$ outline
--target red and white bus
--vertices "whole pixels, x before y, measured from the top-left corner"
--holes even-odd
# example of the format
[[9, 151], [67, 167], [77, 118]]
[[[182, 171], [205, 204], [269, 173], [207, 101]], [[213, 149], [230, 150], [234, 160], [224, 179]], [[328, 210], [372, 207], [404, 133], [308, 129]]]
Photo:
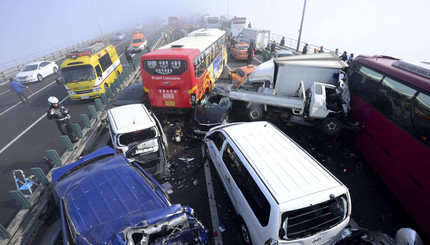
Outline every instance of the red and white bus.
[[160, 48], [156, 50], [141, 56], [141, 72], [143, 85], [152, 110], [163, 109], [164, 112], [183, 112], [179, 109], [185, 109], [190, 108], [200, 100], [203, 94], [211, 91], [211, 86], [220, 76], [227, 61], [227, 55], [225, 41], [226, 36], [224, 31], [217, 29], [200, 29], [190, 33], [185, 37]]
[[424, 232], [430, 237], [430, 100], [430, 65], [425, 63], [405, 61], [385, 56], [358, 56], [348, 68], [348, 82], [351, 95], [350, 103], [352, 116], [362, 124], [362, 131], [354, 138], [354, 144], [399, 200], [411, 216]]
[[220, 18], [221, 29], [225, 30], [228, 36], [233, 37], [237, 37], [242, 30], [245, 26], [247, 20], [246, 17], [230, 17], [222, 16], [222, 18]]

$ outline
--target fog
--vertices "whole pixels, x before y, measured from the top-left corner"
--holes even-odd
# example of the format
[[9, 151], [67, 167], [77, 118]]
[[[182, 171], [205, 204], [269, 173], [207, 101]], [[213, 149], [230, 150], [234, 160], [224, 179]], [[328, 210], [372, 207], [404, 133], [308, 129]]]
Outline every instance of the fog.
[[[167, 21], [167, 17], [173, 15], [186, 16], [192, 14], [224, 15], [228, 13], [233, 16], [246, 16], [255, 28], [269, 29], [273, 33], [294, 39], [298, 39], [298, 31], [300, 24], [304, 0], [272, 0], [268, 1], [244, 0], [222, 0], [218, 1], [176, 0], [142, 1], [82, 0], [67, 1], [63, 0], [45, 0], [43, 1], [1, 1], [0, 5], [2, 10], [0, 17], [1, 34], [0, 45], [0, 64], [36, 53], [66, 46], [106, 33], [113, 32], [126, 28], [132, 28], [137, 24], [154, 20]], [[318, 46], [322, 45], [328, 49], [352, 52], [356, 55], [361, 54], [383, 54], [405, 59], [424, 61], [430, 61], [430, 50], [425, 47], [430, 41], [430, 34], [425, 28], [430, 21], [428, 13], [430, 9], [430, 0], [411, 0], [407, 1], [393, 0], [362, 0], [358, 1], [346, 0], [308, 0], [305, 15], [301, 40]]]

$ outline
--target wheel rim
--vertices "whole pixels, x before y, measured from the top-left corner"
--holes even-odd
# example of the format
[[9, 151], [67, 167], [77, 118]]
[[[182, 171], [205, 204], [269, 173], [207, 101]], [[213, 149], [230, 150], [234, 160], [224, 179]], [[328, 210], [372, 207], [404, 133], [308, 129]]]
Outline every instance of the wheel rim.
[[250, 244], [250, 238], [249, 233], [245, 224], [242, 224], [241, 228], [242, 234], [243, 240], [244, 238], [245, 243]]
[[58, 72], [57, 68], [54, 67], [53, 70], [55, 74]]
[[254, 120], [259, 119], [261, 115], [260, 111], [256, 110], [254, 110], [250, 112], [250, 117]]
[[329, 122], [326, 126], [326, 128], [329, 130], [327, 131], [333, 132], [337, 130], [338, 126], [335, 122]]

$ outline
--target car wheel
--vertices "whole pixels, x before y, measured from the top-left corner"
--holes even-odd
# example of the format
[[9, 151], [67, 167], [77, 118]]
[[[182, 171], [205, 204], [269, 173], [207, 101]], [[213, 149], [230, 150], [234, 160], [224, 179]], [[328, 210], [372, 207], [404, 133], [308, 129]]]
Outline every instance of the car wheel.
[[56, 74], [57, 74], [58, 70], [58, 68], [56, 67], [53, 68], [53, 73]]
[[335, 135], [339, 134], [342, 129], [342, 124], [341, 120], [335, 117], [328, 117], [322, 121], [322, 129], [325, 134], [330, 135]]
[[244, 240], [245, 244], [250, 244], [248, 245], [252, 244], [251, 238], [249, 232], [249, 231], [246, 225], [242, 219], [241, 220], [241, 225], [240, 223], [241, 233], [242, 239]]
[[39, 74], [37, 75], [37, 79], [40, 83], [41, 82], [43, 78], [41, 74]]
[[262, 119], [263, 117], [263, 112], [261, 108], [256, 107], [252, 107], [249, 109], [248, 116], [251, 121], [257, 121]]

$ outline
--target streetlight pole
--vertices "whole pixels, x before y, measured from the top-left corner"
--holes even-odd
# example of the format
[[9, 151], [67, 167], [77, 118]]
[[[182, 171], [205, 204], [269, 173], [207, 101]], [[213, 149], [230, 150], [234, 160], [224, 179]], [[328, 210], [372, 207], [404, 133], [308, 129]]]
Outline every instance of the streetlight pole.
[[303, 24], [305, 12], [306, 4], [307, 0], [304, 0], [304, 4], [302, 16], [301, 23], [299, 31], [299, 35], [298, 40], [296, 52], [299, 52], [300, 43], [301, 39], [301, 36]]
[[229, 16], [229, 0], [227, 0], [227, 16]]

